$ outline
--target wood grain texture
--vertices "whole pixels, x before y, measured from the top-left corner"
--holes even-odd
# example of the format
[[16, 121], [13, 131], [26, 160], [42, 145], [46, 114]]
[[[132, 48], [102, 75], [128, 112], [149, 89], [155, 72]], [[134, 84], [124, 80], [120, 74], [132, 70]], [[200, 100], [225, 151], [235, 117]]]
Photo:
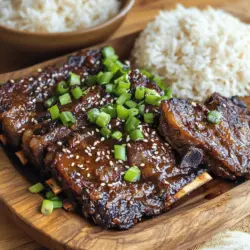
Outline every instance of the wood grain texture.
[[[43, 197], [29, 193], [27, 188], [32, 184], [17, 170], [26, 167], [15, 166], [14, 162], [10, 162], [2, 148], [0, 154], [1, 161], [0, 166], [0, 198], [5, 204], [7, 213], [11, 216], [15, 223], [36, 240], [42, 244], [55, 250], [68, 249], [134, 249], [167, 249], [173, 249], [178, 247], [178, 249], [184, 249], [204, 240], [214, 233], [233, 225], [246, 216], [250, 214], [249, 206], [250, 202], [250, 180], [243, 184], [239, 185], [221, 180], [216, 180], [212, 181], [198, 189], [188, 197], [180, 200], [175, 208], [169, 212], [155, 218], [146, 220], [140, 223], [128, 231], [121, 231], [107, 230], [91, 224], [80, 216], [72, 213], [68, 213], [62, 210], [57, 210], [47, 217], [43, 216], [39, 211]], [[127, 58], [136, 38], [139, 34], [137, 33], [105, 43], [114, 47], [121, 58]], [[30, 74], [38, 69], [53, 63], [60, 64], [67, 58], [63, 57], [37, 65], [27, 69], [5, 74], [0, 76], [0, 80], [4, 81], [8, 79], [13, 79]], [[219, 195], [219, 196], [210, 200], [206, 198]], [[250, 103], [250, 98], [245, 99]], [[230, 216], [233, 214], [237, 214], [237, 216]]]
[[[70, 247], [70, 244], [81, 245], [85, 250], [85, 243], [88, 248], [95, 248], [99, 243], [102, 249], [125, 249], [124, 244], [128, 247], [134, 249], [175, 249], [174, 239], [169, 239], [169, 242], [163, 243], [162, 238], [166, 237], [166, 234], [177, 232], [177, 235], [183, 233], [182, 229], [179, 233], [176, 227], [176, 215], [178, 216], [180, 224], [189, 229], [196, 224], [198, 231], [191, 230], [190, 236], [183, 235], [184, 239], [180, 239], [180, 245], [177, 249], [185, 249], [196, 243], [207, 239], [208, 236], [227, 228], [249, 214], [249, 210], [243, 206], [249, 206], [249, 182], [239, 186], [228, 193], [220, 196], [208, 202], [204, 197], [208, 194], [217, 194], [225, 192], [233, 188], [236, 184], [223, 182], [219, 180], [214, 180], [198, 190], [191, 195], [190, 199], [184, 198], [177, 208], [169, 213], [152, 220], [156, 224], [162, 221], [167, 222], [163, 228], [156, 226], [161, 233], [153, 240], [153, 231], [147, 229], [148, 224], [152, 221], [147, 221], [143, 224], [145, 228], [137, 227], [131, 231], [131, 236], [139, 230], [144, 230], [145, 234], [141, 237], [136, 234], [133, 238], [125, 239], [118, 234], [111, 238], [105, 235], [100, 228], [96, 228], [89, 236], [82, 238], [80, 237], [89, 230], [87, 226], [79, 230], [79, 221], [84, 220], [79, 217], [73, 218], [77, 223], [69, 226], [72, 239], [68, 238], [64, 238], [63, 242]], [[17, 249], [24, 250], [40, 250], [45, 249], [32, 240], [35, 239], [42, 244], [46, 243], [52, 249], [66, 249], [64, 246], [55, 242], [48, 236], [41, 235], [25, 224], [27, 218], [35, 216], [34, 223], [50, 234], [52, 231], [49, 224], [53, 227], [68, 220], [70, 215], [66, 213], [61, 214], [57, 214], [58, 220], [54, 217], [45, 222], [38, 212], [42, 198], [38, 195], [32, 196], [28, 196], [27, 191], [27, 187], [31, 184], [20, 173], [16, 168], [12, 170], [12, 166], [0, 148], [0, 181], [1, 179], [0, 187], [1, 193], [8, 194], [4, 201], [13, 207], [0, 204], [1, 213], [0, 220], [0, 250], [7, 250]], [[220, 7], [230, 12], [244, 21], [250, 22], [250, 0], [184, 0], [180, 1], [174, 0], [136, 0], [136, 5], [123, 25], [113, 37], [118, 37], [139, 30], [158, 13], [159, 9], [168, 8], [172, 8], [178, 1], [187, 6], [197, 5], [195, 6], [203, 7], [209, 4], [216, 7]], [[28, 54], [24, 54], [14, 50], [9, 46], [0, 42], [0, 72], [12, 71], [18, 69], [31, 65], [45, 59], [33, 53]], [[184, 220], [192, 212], [193, 217], [196, 212], [200, 219], [199, 221], [193, 221], [191, 226]], [[27, 237], [26, 234], [19, 230], [7, 217], [7, 212], [21, 228], [28, 231], [32, 238]], [[6, 75], [3, 78], [18, 77], [19, 72]], [[152, 246], [142, 242], [148, 238], [155, 244]], [[219, 213], [222, 218], [214, 220], [212, 214]], [[24, 213], [24, 217], [16, 212], [20, 205], [22, 208], [21, 213]], [[59, 227], [59, 231], [56, 231], [56, 238], [63, 228]], [[212, 209], [209, 213], [203, 211], [208, 208]], [[237, 218], [232, 218], [232, 213], [237, 214]], [[206, 216], [210, 219], [207, 226], [206, 222]], [[210, 230], [209, 227], [216, 227], [216, 230]], [[106, 237], [111, 242], [107, 245]], [[204, 228], [199, 225], [206, 225]], [[224, 223], [223, 227], [218, 227]], [[30, 73], [29, 69], [25, 72]], [[250, 100], [247, 99], [249, 106]], [[7, 166], [11, 166], [10, 170]]]

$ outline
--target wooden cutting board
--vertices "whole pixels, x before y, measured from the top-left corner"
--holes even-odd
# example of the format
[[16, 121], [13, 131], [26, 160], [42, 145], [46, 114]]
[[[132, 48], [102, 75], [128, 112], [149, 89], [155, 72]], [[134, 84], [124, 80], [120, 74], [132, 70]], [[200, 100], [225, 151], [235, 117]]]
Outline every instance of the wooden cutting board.
[[[55, 211], [51, 216], [47, 217], [42, 216], [39, 211], [42, 199], [40, 195], [32, 195], [26, 190], [30, 186], [30, 182], [26, 177], [25, 169], [16, 163], [12, 155], [6, 156], [6, 153], [1, 147], [0, 152], [0, 199], [4, 202], [6, 211], [11, 217], [15, 223], [37, 241], [51, 249], [145, 249], [185, 249], [205, 240], [210, 236], [233, 225], [246, 216], [250, 214], [249, 206], [250, 204], [250, 183], [249, 181], [239, 185], [221, 180], [214, 180], [202, 187], [190, 196], [181, 201], [178, 206], [168, 213], [141, 223], [129, 230], [120, 232], [116, 231], [106, 231], [101, 228], [88, 223], [80, 216], [59, 210]], [[247, 1], [209, 1], [201, 0], [199, 1], [181, 1], [189, 6], [191, 2], [203, 6], [208, 3], [218, 5], [232, 12], [247, 22], [249, 16], [246, 12], [247, 7], [250, 3]], [[136, 35], [132, 35], [109, 43], [117, 48], [122, 57], [127, 57], [130, 51]], [[12, 78], [16, 78], [30, 73], [36, 69], [53, 62], [49, 62], [44, 64], [35, 66], [24, 70], [8, 74], [0, 75], [0, 81]], [[140, 1], [143, 2], [148, 2], [148, 13], [152, 15], [156, 13], [159, 6], [166, 7], [173, 5], [177, 1]], [[134, 25], [136, 19], [132, 19], [130, 29], [137, 29], [142, 23], [138, 26]], [[250, 108], [250, 97], [246, 99]], [[140, 14], [144, 16], [145, 12]], [[55, 61], [61, 61], [61, 59]]]

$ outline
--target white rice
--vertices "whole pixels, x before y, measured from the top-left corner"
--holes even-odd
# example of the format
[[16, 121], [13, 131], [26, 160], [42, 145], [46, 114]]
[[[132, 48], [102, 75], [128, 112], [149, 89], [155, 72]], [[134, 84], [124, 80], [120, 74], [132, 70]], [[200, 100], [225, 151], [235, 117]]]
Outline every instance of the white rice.
[[203, 100], [214, 92], [218, 92], [227, 97], [235, 95], [244, 96], [250, 95], [250, 26], [241, 22], [236, 18], [220, 10], [215, 10], [211, 8], [202, 11], [195, 8], [186, 9], [182, 6], [178, 6], [176, 10], [170, 11], [162, 11], [153, 22], [149, 23], [136, 42], [133, 54], [134, 60], [137, 67], [147, 69], [153, 73], [162, 77], [166, 83], [171, 87], [174, 95], [180, 98], [191, 98], [197, 100]]
[[0, 24], [11, 28], [34, 32], [63, 32], [79, 30], [89, 28], [101, 24], [114, 16], [119, 12], [120, 6], [120, 0], [0, 0]]

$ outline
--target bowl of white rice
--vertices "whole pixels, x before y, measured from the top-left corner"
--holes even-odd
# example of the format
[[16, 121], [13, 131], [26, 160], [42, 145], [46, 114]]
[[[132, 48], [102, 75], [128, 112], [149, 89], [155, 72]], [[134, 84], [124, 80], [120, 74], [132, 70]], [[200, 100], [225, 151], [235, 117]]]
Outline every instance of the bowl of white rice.
[[103, 41], [112, 35], [119, 27], [134, 4], [134, 0], [45, 0], [0, 0], [0, 40], [9, 44], [13, 45], [18, 49], [29, 51], [40, 52], [44, 53], [49, 52], [60, 52], [74, 50], [88, 45], [92, 45]]
[[195, 8], [185, 8], [179, 4], [175, 10], [165, 11], [161, 11], [154, 21], [150, 22], [147, 26], [141, 33], [136, 41], [132, 55], [135, 66], [141, 69], [145, 69], [162, 78], [166, 84], [171, 88], [174, 96], [180, 98], [189, 98], [194, 100], [203, 101], [213, 93], [217, 92], [227, 97], [236, 96], [250, 96], [250, 25], [242, 22], [235, 17], [221, 10], [209, 8], [202, 10]]

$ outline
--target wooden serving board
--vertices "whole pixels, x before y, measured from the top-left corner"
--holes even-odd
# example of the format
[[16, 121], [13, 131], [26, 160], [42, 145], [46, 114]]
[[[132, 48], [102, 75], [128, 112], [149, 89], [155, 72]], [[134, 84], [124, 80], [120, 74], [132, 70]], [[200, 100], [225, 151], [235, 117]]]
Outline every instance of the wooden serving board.
[[[148, 219], [138, 224], [130, 230], [125, 231], [105, 230], [88, 222], [82, 217], [76, 214], [68, 213], [63, 210], [56, 210], [49, 216], [43, 216], [40, 212], [40, 208], [43, 197], [39, 195], [35, 195], [28, 192], [28, 187], [32, 184], [27, 178], [25, 167], [18, 165], [14, 156], [5, 152], [3, 148], [0, 148], [0, 199], [4, 202], [6, 211], [11, 217], [15, 223], [37, 241], [47, 247], [54, 250], [77, 249], [106, 249], [113, 250], [127, 249], [131, 250], [136, 249], [162, 249], [166, 250], [179, 249], [185, 249], [205, 240], [210, 236], [215, 233], [231, 226], [250, 214], [250, 180], [242, 184], [238, 184], [217, 179], [211, 181], [180, 201], [171, 211], [155, 218]], [[129, 55], [133, 46], [134, 41], [138, 34], [136, 33], [115, 40], [107, 43], [116, 49], [121, 58], [126, 59]], [[13, 79], [30, 74], [40, 68], [52, 64], [60, 63], [66, 59], [62, 57], [22, 70], [11, 73], [0, 75], [0, 82], [4, 82], [8, 79]], [[244, 98], [248, 104], [250, 109], [250, 98]]]

